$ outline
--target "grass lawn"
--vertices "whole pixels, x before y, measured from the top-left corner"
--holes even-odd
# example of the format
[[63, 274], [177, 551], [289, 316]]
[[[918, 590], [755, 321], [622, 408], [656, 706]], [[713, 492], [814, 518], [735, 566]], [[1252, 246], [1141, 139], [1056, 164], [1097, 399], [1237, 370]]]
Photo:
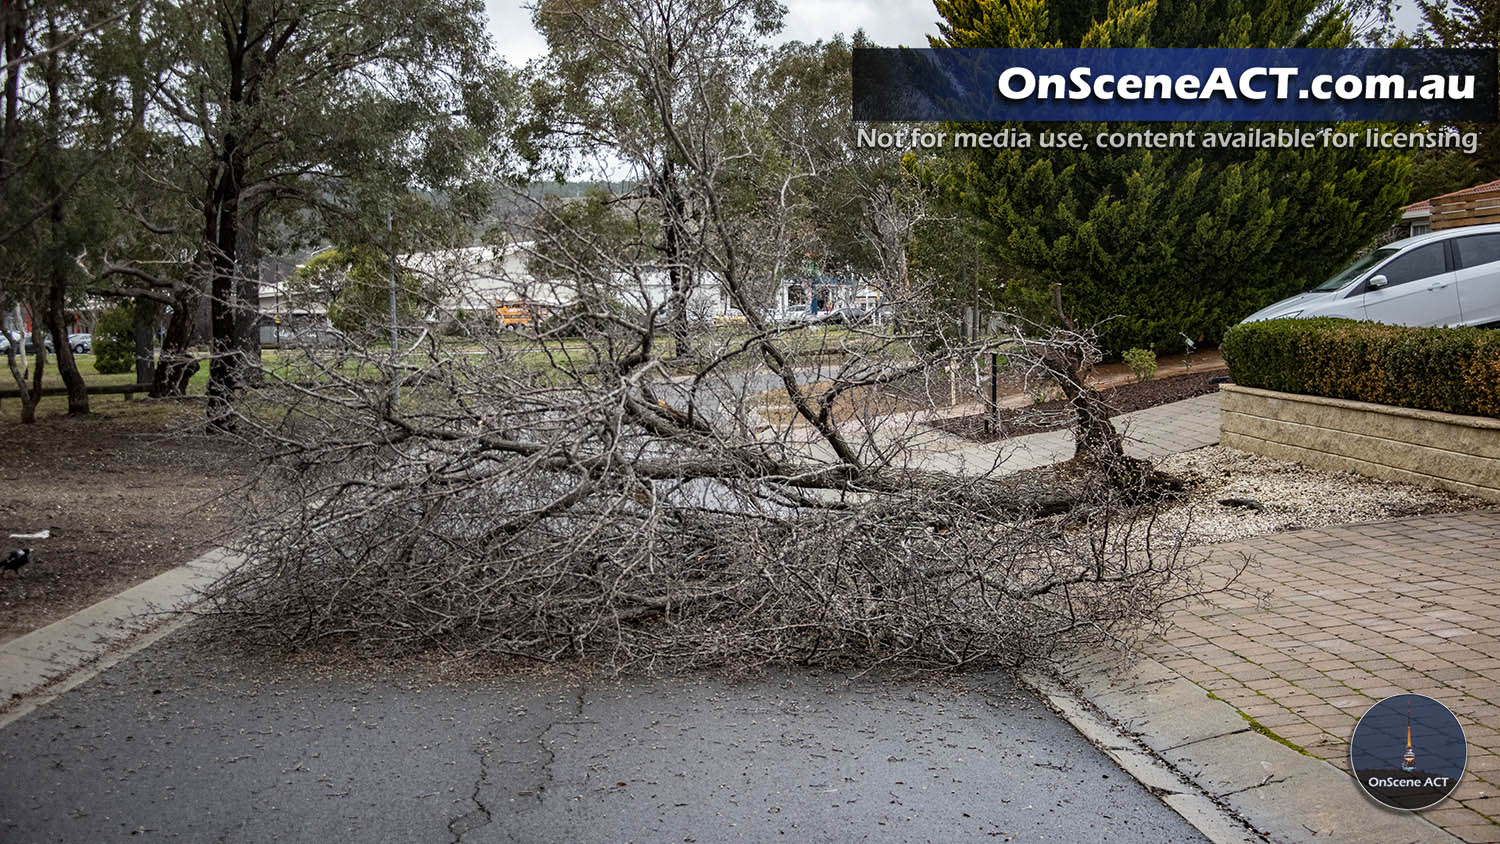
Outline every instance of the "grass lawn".
[[[90, 411], [147, 419], [171, 414], [160, 403], [142, 401], [143, 394], [138, 394], [128, 399], [123, 395], [90, 395]], [[91, 387], [134, 384], [135, 378], [134, 370], [118, 374], [101, 374], [94, 367], [95, 357], [92, 353], [74, 356], [86, 385]], [[38, 418], [66, 415], [67, 410], [67, 396], [43, 396], [37, 408]], [[20, 421], [20, 399], [2, 399], [0, 403], [0, 423], [16, 423]], [[60, 388], [64, 386], [54, 358], [50, 355], [43, 377], [43, 388]], [[204, 395], [208, 378], [208, 369], [205, 363], [189, 382], [188, 395]], [[0, 389], [15, 389], [16, 385], [8, 367], [0, 366]]]
[[[550, 371], [559, 383], [587, 376], [601, 347], [584, 339], [548, 340], [540, 347], [535, 339], [519, 335], [501, 337], [500, 347], [506, 355], [506, 364], [540, 376]], [[911, 351], [902, 343], [891, 343], [877, 331], [830, 326], [789, 330], [777, 338], [794, 362], [802, 363], [840, 354], [875, 353], [887, 358], [909, 357]], [[262, 356], [268, 376], [295, 381], [327, 382], [331, 374], [299, 352], [267, 349]], [[151, 415], [156, 402], [145, 401], [140, 393], [130, 398], [120, 395], [90, 395], [91, 411], [132, 416]], [[694, 337], [701, 353], [711, 358], [740, 347], [750, 336], [743, 327], [724, 327]], [[86, 385], [93, 387], [134, 384], [134, 372], [101, 375], [94, 367], [94, 354], [75, 355]], [[335, 371], [354, 380], [379, 379], [366, 362], [348, 360], [335, 363]], [[66, 396], [45, 396], [36, 409], [39, 418], [66, 414]], [[200, 349], [200, 367], [189, 383], [188, 396], [204, 396], [210, 368]], [[445, 337], [443, 353], [459, 356], [485, 355], [483, 345], [456, 343]], [[763, 362], [756, 351], [739, 354], [720, 369], [727, 370], [758, 366]], [[4, 399], [0, 401], [0, 422], [19, 422], [20, 400]], [[43, 388], [61, 388], [63, 384], [54, 357], [50, 357], [43, 378]], [[673, 342], [665, 336], [656, 338], [653, 352], [666, 360], [669, 372], [677, 369], [669, 357]], [[0, 372], [0, 389], [15, 389], [14, 380], [7, 370]], [[429, 362], [421, 350], [412, 355], [412, 364], [420, 368]], [[701, 361], [684, 364], [682, 372], [696, 372]], [[377, 349], [369, 350], [373, 361], [382, 357]]]

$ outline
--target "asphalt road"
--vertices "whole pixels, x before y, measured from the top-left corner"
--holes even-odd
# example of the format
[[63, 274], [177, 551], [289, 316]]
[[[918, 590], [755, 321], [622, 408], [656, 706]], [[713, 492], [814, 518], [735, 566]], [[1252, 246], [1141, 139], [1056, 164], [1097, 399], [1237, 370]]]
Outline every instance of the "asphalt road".
[[1205, 839], [1029, 695], [998, 674], [934, 683], [816, 673], [774, 674], [736, 683], [705, 675], [585, 682], [563, 676], [441, 680], [416, 672], [329, 671], [311, 667], [262, 666], [203, 651], [178, 638], [153, 648], [0, 730], [0, 841], [387, 842], [508, 841], [530, 842], [919, 841], [1199, 842]]

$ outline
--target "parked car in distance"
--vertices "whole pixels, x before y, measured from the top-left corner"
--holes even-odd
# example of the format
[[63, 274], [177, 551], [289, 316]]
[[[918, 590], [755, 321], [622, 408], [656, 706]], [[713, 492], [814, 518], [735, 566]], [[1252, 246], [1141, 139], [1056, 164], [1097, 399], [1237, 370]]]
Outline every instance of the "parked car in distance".
[[808, 312], [806, 306], [795, 306], [784, 309], [770, 309], [764, 313], [764, 321], [770, 325], [785, 327], [799, 325], [815, 320], [815, 315]]
[[352, 345], [350, 338], [342, 332], [329, 326], [307, 327], [289, 336], [283, 336], [283, 343], [286, 348], [323, 348], [348, 347]]
[[[37, 334], [33, 333], [28, 334], [24, 332], [11, 332], [19, 341], [24, 340], [23, 347], [26, 354], [35, 354], [36, 348], [35, 342]], [[11, 343], [5, 334], [0, 333], [0, 353], [8, 352]], [[50, 352], [54, 350], [50, 334], [43, 334], [43, 343], [46, 350]]]
[[820, 324], [843, 325], [851, 325], [866, 321], [869, 315], [863, 308], [856, 306], [848, 306], [835, 309], [831, 311], [817, 315], [814, 320]]
[[68, 336], [68, 340], [69, 346], [74, 353], [81, 354], [91, 352], [92, 346], [92, 337], [91, 333], [75, 333]]
[[1500, 326], [1500, 223], [1442, 230], [1396, 241], [1364, 254], [1312, 290], [1280, 301], [1249, 315], [1243, 323], [1281, 318], [1338, 317], [1409, 326]]

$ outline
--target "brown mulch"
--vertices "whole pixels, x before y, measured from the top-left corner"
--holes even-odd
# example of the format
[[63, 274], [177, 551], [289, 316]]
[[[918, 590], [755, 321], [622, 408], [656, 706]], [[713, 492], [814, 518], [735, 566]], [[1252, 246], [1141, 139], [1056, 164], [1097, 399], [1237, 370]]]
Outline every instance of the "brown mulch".
[[[0, 421], [0, 558], [21, 547], [33, 547], [32, 561], [19, 572], [0, 573], [0, 643], [20, 636], [190, 560], [212, 547], [232, 528], [231, 509], [221, 497], [244, 476], [244, 448], [233, 440], [202, 436], [202, 405], [195, 402], [160, 407], [151, 413], [107, 411], [79, 417], [45, 416], [32, 426]], [[32, 533], [49, 530], [47, 539], [12, 539], [11, 533]]]
[[[999, 431], [987, 434], [984, 429], [986, 418], [994, 418], [984, 413], [934, 420], [931, 424], [942, 431], [979, 442], [994, 442], [1013, 437], [1068, 428], [1072, 422], [1064, 414], [1068, 406], [1062, 399], [1016, 408], [999, 408]], [[1201, 372], [1112, 387], [1101, 391], [1102, 398], [1112, 409], [1114, 414], [1130, 412], [1215, 392], [1219, 386], [1210, 380], [1224, 376], [1222, 372]]]

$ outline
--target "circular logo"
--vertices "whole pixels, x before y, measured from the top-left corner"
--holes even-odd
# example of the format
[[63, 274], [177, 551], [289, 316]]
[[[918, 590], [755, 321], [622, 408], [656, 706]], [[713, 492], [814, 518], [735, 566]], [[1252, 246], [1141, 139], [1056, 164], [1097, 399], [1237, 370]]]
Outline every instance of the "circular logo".
[[1374, 800], [1391, 808], [1414, 811], [1430, 808], [1449, 796], [1456, 788], [1467, 765], [1467, 744], [1461, 725], [1448, 708], [1432, 698], [1415, 694], [1402, 694], [1386, 698], [1372, 706], [1356, 725], [1350, 744], [1351, 768], [1364, 791]]

